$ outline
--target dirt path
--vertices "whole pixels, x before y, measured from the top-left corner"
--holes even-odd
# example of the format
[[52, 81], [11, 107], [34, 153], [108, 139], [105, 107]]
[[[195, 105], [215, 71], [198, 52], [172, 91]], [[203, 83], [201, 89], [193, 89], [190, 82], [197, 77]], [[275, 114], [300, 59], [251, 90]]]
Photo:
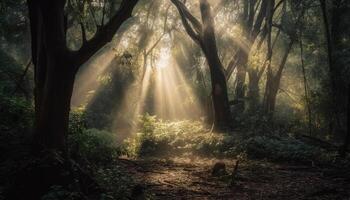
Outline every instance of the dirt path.
[[197, 159], [178, 159], [164, 160], [149, 159], [143, 160], [124, 160], [124, 164], [140, 186], [144, 188], [146, 194], [153, 199], [158, 199], [162, 200], [169, 199], [231, 199], [239, 200], [258, 199], [322, 199], [328, 200], [333, 199], [347, 200], [350, 199], [350, 179], [343, 177], [341, 173], [326, 169], [322, 169], [314, 167], [304, 166], [279, 165], [265, 162], [249, 161], [243, 162], [239, 165], [237, 177], [234, 185], [230, 187], [229, 180], [229, 176], [219, 178], [211, 176], [211, 170], [213, 165], [217, 162], [224, 162], [227, 166], [227, 171], [232, 172], [235, 160]]

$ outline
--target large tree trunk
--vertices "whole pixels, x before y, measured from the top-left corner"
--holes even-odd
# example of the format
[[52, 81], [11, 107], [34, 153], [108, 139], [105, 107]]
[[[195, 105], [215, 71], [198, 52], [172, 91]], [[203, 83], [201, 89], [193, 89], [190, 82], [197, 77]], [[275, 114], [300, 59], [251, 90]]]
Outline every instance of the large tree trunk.
[[[343, 1], [331, 0], [333, 1], [320, 0], [320, 2], [323, 18], [325, 29], [325, 37], [327, 41], [327, 46], [329, 66], [330, 75], [331, 83], [332, 90], [331, 90], [333, 101], [331, 117], [330, 124], [331, 130], [343, 129], [341, 117], [341, 114], [345, 114], [345, 107], [347, 107], [347, 119], [346, 123], [347, 133], [344, 139], [344, 143], [339, 150], [340, 156], [345, 156], [348, 147], [350, 142], [350, 129], [349, 131], [350, 111], [349, 107], [350, 103], [349, 98], [350, 93], [349, 84], [347, 80], [342, 78], [343, 74], [342, 73], [347, 66], [341, 61], [347, 48], [345, 41], [348, 37], [348, 32], [345, 21], [349, 16], [349, 5], [348, 1]], [[347, 92], [348, 101], [343, 101], [344, 98], [346, 98], [345, 91], [345, 85], [348, 85]]]
[[[331, 92], [333, 101], [336, 102], [338, 101], [337, 83], [336, 78], [337, 80], [337, 72], [335, 67], [334, 56], [334, 37], [332, 37], [334, 32], [334, 27], [331, 29], [330, 27], [328, 15], [327, 5], [327, 1], [325, 0], [320, 0], [320, 2], [322, 13], [324, 23], [325, 31], [325, 35], [327, 43], [328, 62], [331, 82], [331, 88], [332, 88]], [[337, 102], [332, 105], [332, 113], [330, 113], [330, 126], [330, 130], [333, 131], [335, 127], [339, 128], [337, 127], [340, 125], [339, 121], [339, 115]], [[335, 21], [336, 23], [332, 25], [334, 26], [339, 23], [337, 22], [339, 21]]]
[[346, 154], [350, 145], [350, 84], [348, 84], [348, 93], [347, 110], [347, 131], [345, 139], [343, 144], [339, 151], [339, 155], [342, 157], [346, 157]]
[[226, 78], [222, 69], [222, 65], [218, 57], [214, 55], [218, 55], [210, 51], [210, 44], [207, 50], [205, 50], [206, 59], [207, 59], [210, 70], [211, 80], [212, 84], [212, 97], [214, 116], [214, 123], [213, 130], [220, 130], [224, 129], [228, 127], [230, 122], [230, 110], [228, 100], [227, 87], [226, 82]]
[[[34, 149], [36, 152], [47, 149], [56, 150], [62, 152], [65, 156], [67, 151], [66, 140], [68, 129], [70, 102], [72, 94], [75, 76], [80, 66], [84, 63], [100, 49], [106, 44], [111, 41], [114, 35], [121, 25], [125, 21], [131, 16], [132, 11], [139, 0], [130, 0], [122, 2], [118, 12], [108, 23], [98, 28], [96, 35], [88, 41], [84, 41], [82, 48], [79, 51], [73, 52], [68, 49], [66, 45], [66, 33], [67, 27], [64, 9], [67, 0], [57, 0], [53, 1], [39, 0], [27, 0], [28, 5], [31, 28], [32, 58], [35, 69], [35, 118]], [[83, 33], [83, 38], [87, 37]]]
[[230, 124], [231, 115], [229, 106], [225, 72], [219, 57], [216, 42], [215, 30], [214, 25], [214, 20], [211, 13], [211, 9], [209, 4], [207, 0], [200, 0], [200, 8], [202, 20], [201, 22], [194, 17], [188, 10], [182, 2], [178, 0], [171, 0], [177, 8], [178, 10], [185, 29], [188, 34], [201, 48], [206, 58], [209, 67], [211, 78], [212, 91], [211, 92], [213, 104], [213, 111], [214, 117], [213, 130], [223, 130], [227, 128]]
[[32, 43], [32, 57], [35, 68], [35, 121], [36, 129], [34, 133], [34, 138], [35, 150], [50, 149], [56, 149], [66, 153], [66, 136], [68, 128], [69, 111], [70, 100], [72, 93], [75, 73], [74, 66], [70, 65], [71, 59], [66, 44], [66, 28], [64, 12], [65, 1], [56, 1], [53, 3], [30, 0], [28, 2], [31, 23]]
[[36, 129], [34, 138], [35, 142], [35, 147], [41, 149], [56, 149], [63, 152], [67, 152], [66, 145], [66, 140], [68, 129], [69, 116], [70, 108], [70, 101], [72, 94], [74, 82], [74, 74], [67, 74], [57, 75], [61, 73], [56, 73], [55, 77], [48, 78], [48, 82], [45, 90], [41, 92], [36, 94], [42, 100], [40, 103], [40, 108], [37, 109], [36, 122]]
[[219, 58], [217, 49], [213, 18], [212, 18], [210, 6], [207, 0], [200, 0], [200, 8], [202, 17], [203, 27], [203, 38], [201, 44], [201, 46], [207, 60], [210, 70], [212, 86], [212, 96], [214, 111], [214, 130], [220, 130], [228, 127], [230, 123], [230, 110], [227, 91], [226, 79], [223, 66]]
[[34, 91], [35, 99], [35, 125], [33, 147], [34, 152], [33, 161], [23, 168], [14, 179], [14, 183], [7, 195], [7, 199], [39, 199], [54, 185], [59, 185], [65, 187], [73, 184], [77, 186], [77, 178], [81, 192], [91, 194], [96, 192], [98, 188], [94, 181], [87, 176], [81, 169], [69, 161], [67, 153], [67, 137], [70, 106], [70, 102], [76, 73], [80, 66], [102, 47], [111, 40], [123, 22], [129, 18], [137, 0], [131, 0], [123, 1], [117, 14], [107, 24], [100, 28], [94, 37], [88, 41], [84, 41], [83, 47], [79, 51], [73, 52], [68, 49], [66, 45], [66, 18], [64, 10], [66, 0], [60, 0], [50, 1], [44, 0], [27, 0], [29, 13], [31, 32], [32, 60], [34, 67], [34, 76], [35, 87]]

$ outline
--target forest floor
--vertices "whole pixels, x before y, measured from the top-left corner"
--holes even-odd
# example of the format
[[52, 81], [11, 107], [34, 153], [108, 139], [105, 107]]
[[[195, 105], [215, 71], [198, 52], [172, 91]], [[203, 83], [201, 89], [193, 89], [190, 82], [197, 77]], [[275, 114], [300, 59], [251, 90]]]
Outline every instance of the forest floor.
[[[120, 159], [120, 163], [127, 169], [136, 181], [137, 186], [135, 199], [158, 199], [162, 200], [169, 199], [233, 199], [237, 200], [260, 199], [320, 199], [329, 200], [333, 199], [346, 200], [350, 199], [350, 182], [349, 169], [336, 169], [333, 167], [304, 165], [273, 163], [264, 160], [256, 161], [248, 160], [239, 162], [238, 170], [234, 180], [234, 184], [230, 184], [231, 176], [213, 177], [211, 173], [213, 167], [217, 162], [221, 162], [225, 163], [228, 174], [232, 173], [236, 160], [200, 158], [177, 158], [155, 159], [150, 158], [146, 159]], [[142, 197], [143, 194], [147, 198]]]

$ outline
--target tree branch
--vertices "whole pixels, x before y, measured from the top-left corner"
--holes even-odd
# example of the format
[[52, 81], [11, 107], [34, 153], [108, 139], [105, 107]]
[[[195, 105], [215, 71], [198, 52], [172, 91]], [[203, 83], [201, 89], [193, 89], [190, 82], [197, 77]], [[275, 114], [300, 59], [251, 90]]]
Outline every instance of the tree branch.
[[202, 32], [202, 25], [199, 20], [194, 17], [187, 8], [181, 1], [177, 0], [173, 0], [171, 1], [175, 4], [179, 4], [178, 5], [181, 9], [182, 10], [186, 17], [191, 23], [197, 32], [200, 33]]
[[229, 63], [225, 71], [226, 79], [229, 80], [233, 72], [237, 66], [238, 61], [237, 57], [239, 53], [238, 52], [240, 51], [237, 51]]
[[202, 27], [201, 23], [189, 12], [187, 8], [183, 3], [178, 0], [171, 0], [176, 7], [179, 13], [185, 29], [186, 31], [193, 40], [198, 43], [201, 43], [201, 39]]
[[104, 0], [103, 3], [102, 17], [101, 22], [101, 26], [103, 26], [105, 22], [106, 7], [106, 0]]
[[123, 0], [119, 9], [116, 15], [105, 25], [101, 26], [96, 33], [94, 37], [85, 43], [81, 48], [81, 49], [76, 52], [77, 54], [76, 59], [74, 63], [76, 68], [76, 70], [100, 49], [106, 44], [112, 40], [114, 36], [117, 31], [125, 21], [131, 17], [134, 8], [138, 2], [138, 0]]
[[85, 27], [83, 22], [80, 22], [82, 36], [83, 45], [84, 44], [87, 42], [87, 39]]

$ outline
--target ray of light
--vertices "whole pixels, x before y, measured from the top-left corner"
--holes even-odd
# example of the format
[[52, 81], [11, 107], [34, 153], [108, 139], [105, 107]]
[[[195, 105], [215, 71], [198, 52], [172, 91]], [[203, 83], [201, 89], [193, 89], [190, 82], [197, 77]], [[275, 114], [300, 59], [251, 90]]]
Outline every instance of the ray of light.
[[191, 118], [199, 113], [199, 106], [198, 101], [194, 98], [194, 94], [187, 83], [183, 74], [179, 67], [172, 57], [168, 49], [163, 49], [160, 53], [158, 61], [156, 67], [156, 81], [155, 85], [156, 89], [155, 96], [155, 112], [159, 118], [176, 120], [177, 119]]
[[[142, 61], [145, 62], [144, 69], [141, 69], [140, 75], [128, 88], [124, 97], [122, 101], [121, 109], [115, 112], [114, 115], [116, 116], [112, 126], [115, 131], [119, 133], [123, 132], [123, 137], [126, 137], [130, 133], [134, 133], [139, 123], [139, 116], [143, 113], [146, 106], [148, 96], [151, 85], [152, 74], [152, 70], [148, 60]], [[127, 127], [119, 122], [121, 121], [129, 121]], [[129, 120], [120, 120], [127, 118]]]
[[107, 69], [115, 57], [115, 52], [108, 46], [99, 51], [94, 57], [90, 59], [90, 61], [83, 66], [81, 70], [78, 74], [77, 79], [75, 83], [74, 90], [71, 103], [72, 107], [84, 106], [88, 104], [92, 101], [94, 97], [96, 92], [100, 88], [101, 84], [99, 82], [99, 78]]
[[145, 101], [149, 91], [150, 86], [151, 72], [152, 71], [150, 66], [146, 64], [146, 68], [142, 79], [141, 86], [139, 94], [139, 97], [136, 104], [136, 108], [133, 115], [133, 121], [135, 122], [139, 121], [137, 119], [140, 114], [144, 112], [143, 111], [145, 106]]

